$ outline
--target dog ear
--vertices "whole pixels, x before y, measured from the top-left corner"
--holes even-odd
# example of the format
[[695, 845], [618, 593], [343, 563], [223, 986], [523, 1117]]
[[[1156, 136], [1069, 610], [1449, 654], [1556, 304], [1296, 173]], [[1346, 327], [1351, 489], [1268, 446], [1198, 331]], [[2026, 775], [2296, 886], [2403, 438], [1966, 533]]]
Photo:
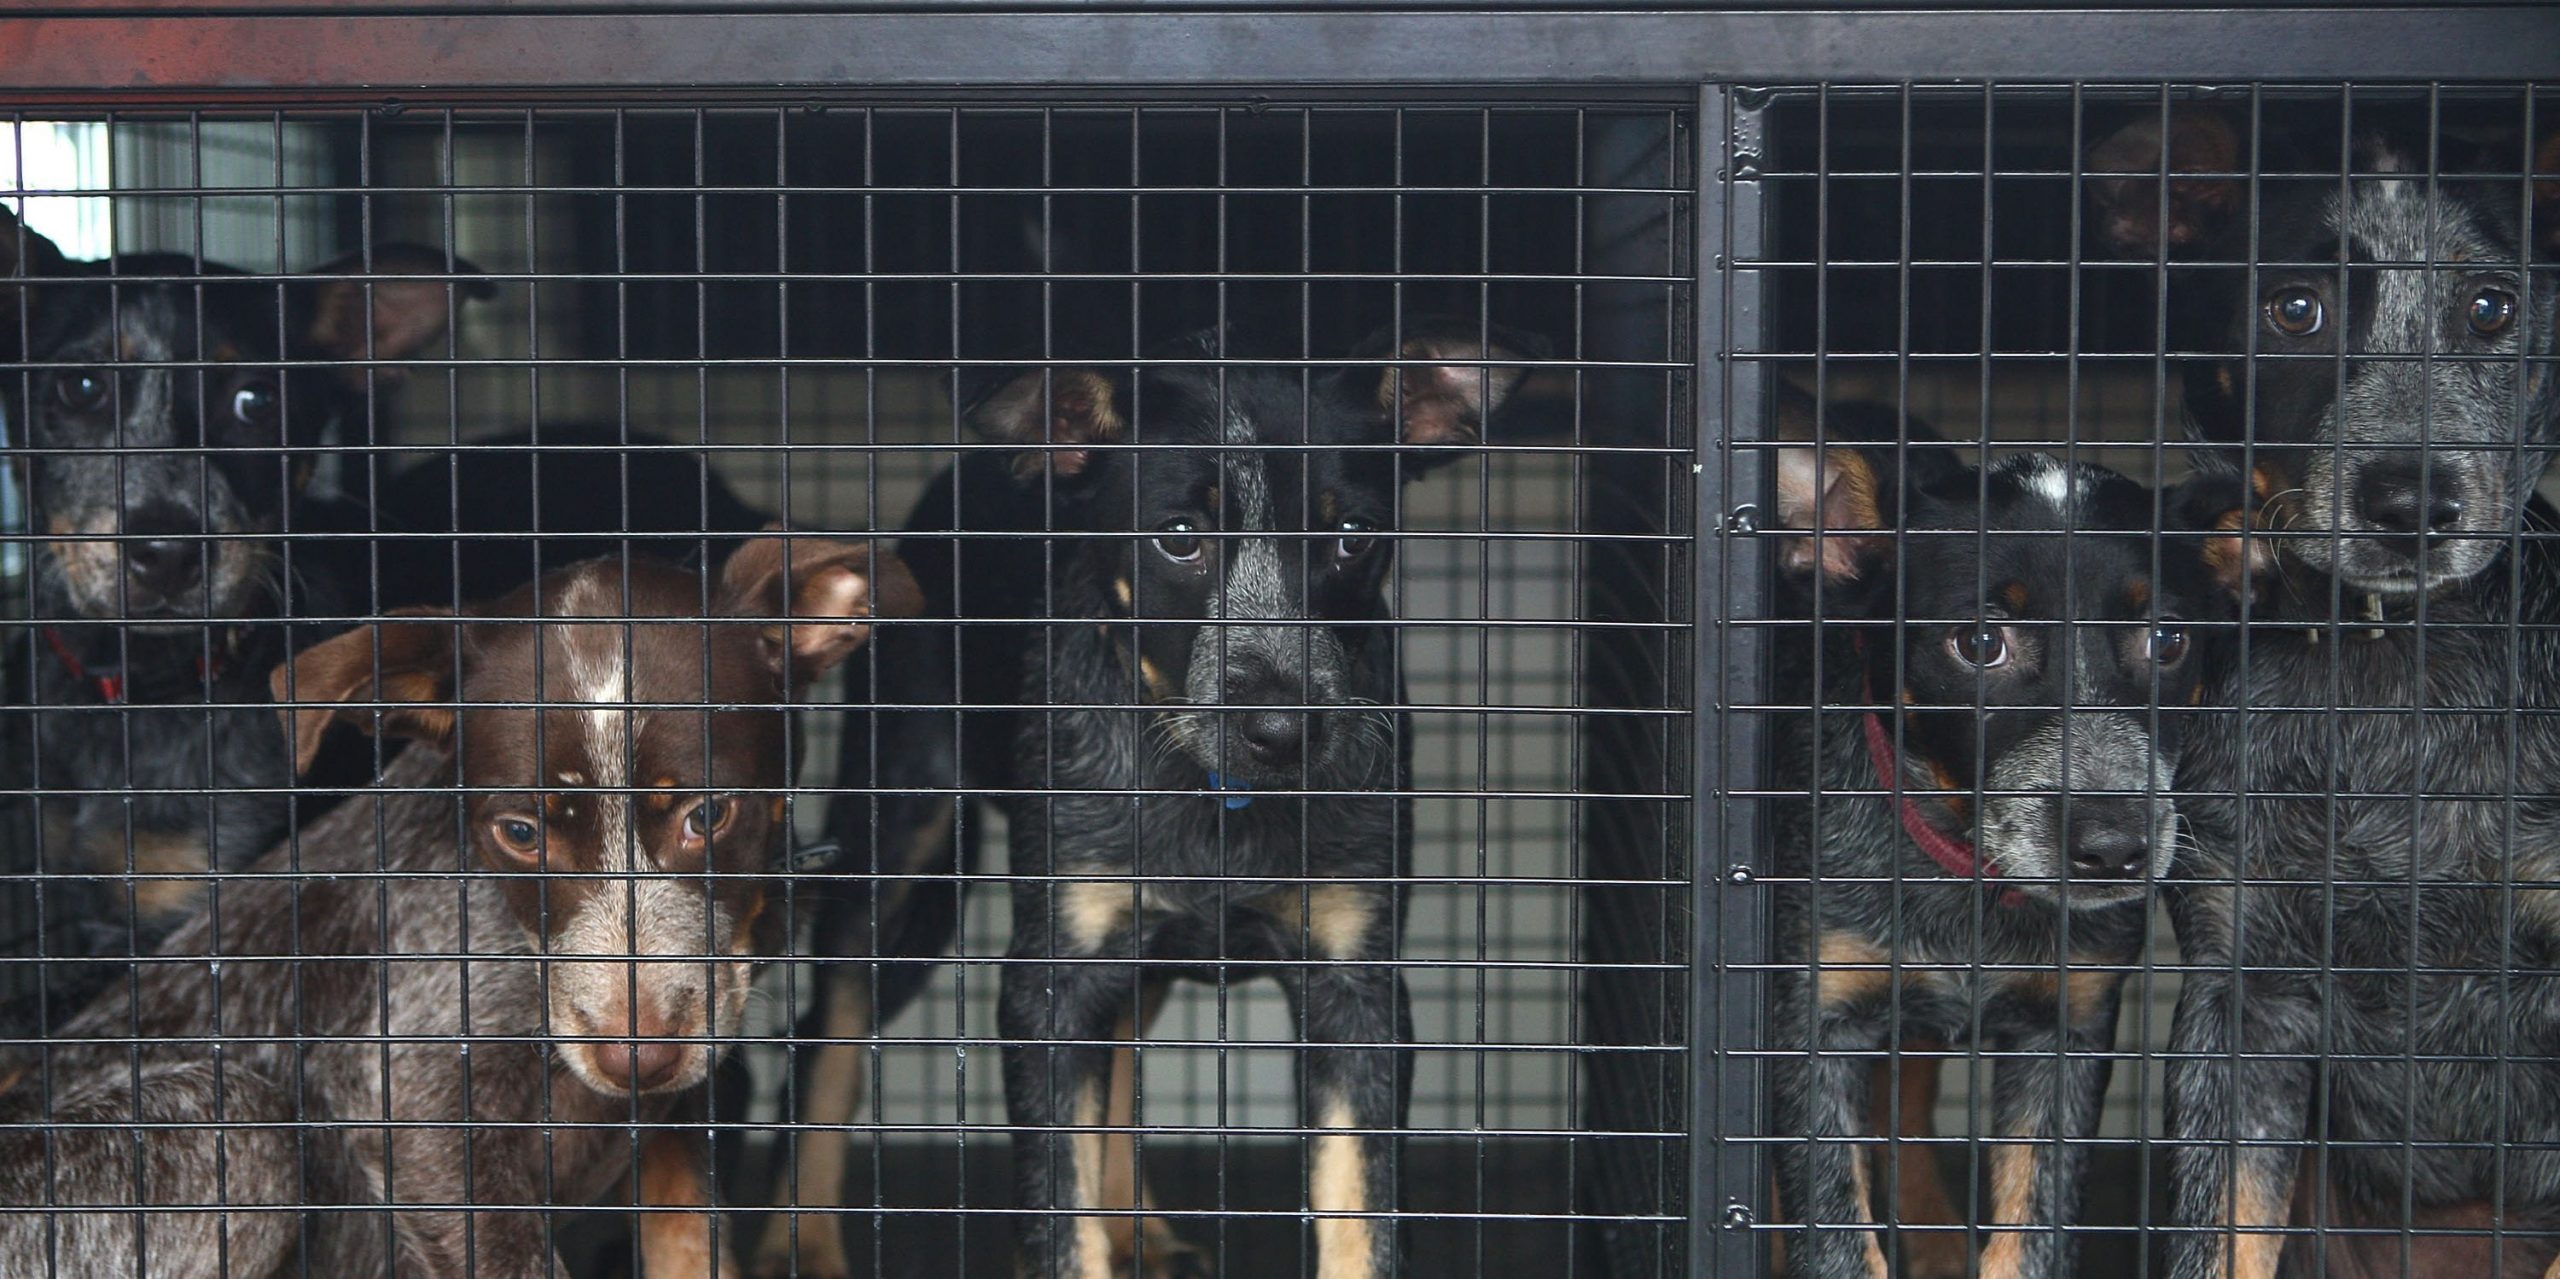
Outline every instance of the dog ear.
[[1092, 461], [1092, 450], [1082, 446], [1120, 442], [1127, 437], [1128, 423], [1117, 380], [1105, 373], [1083, 368], [1034, 369], [1012, 378], [975, 403], [963, 415], [968, 427], [993, 440], [1020, 446], [1025, 450], [1015, 461], [1016, 475], [1026, 482], [1039, 478], [1044, 467], [1059, 479], [1083, 475]]
[[767, 658], [778, 678], [787, 670], [795, 685], [803, 685], [857, 649], [873, 629], [864, 619], [880, 616], [914, 616], [923, 609], [920, 589], [906, 566], [894, 555], [867, 542], [845, 542], [805, 537], [751, 539], [729, 555], [721, 573], [724, 615], [777, 619], [761, 632]]
[[[313, 270], [314, 279], [298, 287], [299, 327], [304, 342], [317, 354], [339, 360], [400, 360], [417, 354], [445, 336], [464, 301], [494, 297], [495, 287], [483, 278], [427, 279], [432, 276], [478, 277], [480, 268], [456, 256], [449, 261], [442, 249], [395, 242], [339, 257]], [[354, 391], [366, 390], [370, 372], [373, 385], [393, 385], [406, 378], [406, 369], [347, 367], [336, 370], [341, 382]]]
[[[2228, 177], [2177, 177], [2181, 174], [2235, 173], [2247, 159], [2242, 133], [2222, 111], [2198, 104], [2177, 104], [2169, 111], [2164, 148], [2162, 116], [2155, 108], [2147, 110], [2090, 149], [2085, 160], [2100, 240], [2114, 249], [2141, 257], [2188, 255], [2212, 243], [2239, 212], [2247, 192], [2244, 181]], [[2160, 174], [2170, 175], [2165, 226], [2162, 220]]]
[[2261, 584], [2277, 571], [2277, 546], [2274, 538], [2250, 535], [2249, 530], [2267, 527], [2273, 507], [2268, 500], [2282, 482], [2263, 466], [2245, 479], [2237, 468], [2218, 460], [2207, 460], [2169, 494], [2166, 518], [2174, 534], [2201, 535], [2196, 542], [2206, 571], [2216, 589], [2234, 602], [2253, 602]]
[[[1482, 443], [1485, 424], [1527, 377], [1529, 370], [1523, 362], [1545, 356], [1546, 342], [1534, 335], [1453, 317], [1425, 316], [1407, 320], [1400, 341], [1392, 331], [1375, 334], [1359, 348], [1364, 355], [1392, 355], [1395, 362], [1377, 371], [1372, 399], [1383, 420], [1394, 423], [1399, 444], [1420, 447], [1472, 447]], [[1425, 455], [1427, 461], [1446, 461], [1448, 457]]]
[[1783, 571], [1795, 576], [1817, 572], [1831, 582], [1849, 582], [1859, 579], [1869, 565], [1889, 551], [1891, 538], [1878, 535], [1887, 525], [1883, 504], [1888, 476], [1883, 459], [1868, 450], [1838, 443], [1819, 447], [1785, 447], [1776, 451], [1778, 529], [1772, 531], [1799, 534], [1784, 538], [1779, 560]]
[[31, 296], [22, 300], [22, 292], [33, 292], [17, 281], [61, 276], [70, 270], [68, 262], [51, 240], [23, 224], [5, 205], [0, 205], [0, 344], [0, 362], [20, 359], [20, 322], [23, 310], [33, 304]]
[[269, 683], [293, 747], [297, 774], [308, 771], [330, 726], [343, 722], [372, 733], [378, 718], [383, 731], [440, 745], [449, 742], [454, 724], [454, 651], [460, 620], [449, 610], [408, 607], [313, 646], [276, 668]]

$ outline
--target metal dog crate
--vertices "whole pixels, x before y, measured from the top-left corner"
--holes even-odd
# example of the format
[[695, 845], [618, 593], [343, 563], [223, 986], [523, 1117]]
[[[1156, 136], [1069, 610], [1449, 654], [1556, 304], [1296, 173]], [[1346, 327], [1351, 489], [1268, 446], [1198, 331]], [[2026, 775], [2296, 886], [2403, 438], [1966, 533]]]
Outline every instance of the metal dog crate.
[[[2082, 246], [2092, 124], [2200, 99], [2344, 116], [2356, 102], [2419, 110], [2479, 137], [2560, 119], [2560, 20], [2530, 5], [1967, 10], [1556, 6], [1024, 5], [409, 4], [285, 0], [258, 6], [70, 3], [0, 20], [0, 201], [78, 260], [155, 249], [230, 264], [275, 287], [364, 245], [411, 241], [448, 254], [455, 336], [406, 362], [406, 384], [302, 454], [322, 488], [360, 500], [400, 466], [581, 426], [667, 440], [796, 530], [890, 537], [934, 473], [980, 445], [959, 422], [989, 380], [1028, 363], [1140, 362], [1162, 337], [1233, 317], [1279, 317], [1303, 376], [1339, 368], [1370, 330], [1438, 314], [1535, 334], [1545, 344], [1484, 449], [1404, 488], [1392, 588], [1413, 764], [1410, 912], [1395, 959], [1414, 991], [1413, 1105], [1397, 1160], [1404, 1269], [1418, 1275], [1765, 1275], [1791, 1233], [1770, 1186], [1769, 939], [1771, 656], [1803, 638], [1771, 615], [1773, 403], [1781, 384], [1907, 409], [1987, 451], [2063, 450], [2161, 484], [2187, 469], [2157, 262], [2097, 262]], [[1014, 1230], [994, 994], [1007, 954], [1001, 835], [972, 879], [954, 949], [907, 1012], [866, 1038], [845, 1208], [833, 1212], [857, 1274], [1009, 1274]], [[1157, 1211], [1223, 1275], [1317, 1273], [1296, 1032], [1271, 980], [1187, 984], [1139, 1042], [1138, 1149]], [[2087, 1274], [2149, 1274], [2161, 1247], [2160, 1071], [2181, 965], [2164, 921], [2132, 975], [2083, 1235]], [[791, 1194], [782, 1149], [813, 1133], [777, 1081], [805, 1051], [808, 922], [796, 918], [736, 1049], [759, 1079], [747, 1112], [714, 1117], [755, 1176], [717, 1187], [742, 1256]], [[13, 816], [0, 982], [27, 1020], [7, 1028], [12, 1067], [42, 1056], [47, 972], [136, 944], [62, 904], [72, 875], [39, 867], [32, 824]], [[1959, 1213], [1986, 1213], [1988, 1058], [1953, 1048], [1937, 1136], [1876, 1143], [1946, 1169]], [[14, 705], [52, 652], [31, 575], [62, 535], [12, 509], [5, 653]], [[799, 716], [796, 823], [813, 839], [828, 797], [880, 793], [877, 778], [834, 775], [841, 706], [831, 680]], [[628, 1273], [635, 1228], [632, 1194], [548, 1206], [574, 1273]], [[26, 404], [55, 366], [0, 350], [21, 498]], [[49, 793], [24, 729], [11, 730], [6, 798], [22, 812]]]

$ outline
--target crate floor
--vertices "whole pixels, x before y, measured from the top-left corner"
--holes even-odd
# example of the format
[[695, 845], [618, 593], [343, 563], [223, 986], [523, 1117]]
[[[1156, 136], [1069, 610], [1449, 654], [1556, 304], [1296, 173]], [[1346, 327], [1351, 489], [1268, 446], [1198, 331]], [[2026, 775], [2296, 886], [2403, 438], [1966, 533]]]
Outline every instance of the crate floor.
[[[1573, 1260], [1572, 1185], [1575, 1179], [1567, 1142], [1516, 1140], [1484, 1143], [1413, 1142], [1405, 1153], [1409, 1278], [1604, 1276], [1588, 1254]], [[842, 1218], [853, 1275], [889, 1279], [1011, 1279], [1012, 1221], [1001, 1211], [948, 1211], [957, 1202], [993, 1210], [1012, 1202], [1008, 1151], [1000, 1139], [967, 1149], [897, 1144], [857, 1148], [849, 1185], [852, 1208]], [[1300, 1200], [1300, 1154], [1269, 1141], [1237, 1141], [1220, 1150], [1214, 1143], [1148, 1145], [1149, 1180], [1163, 1207], [1203, 1211], [1225, 1206], [1243, 1212], [1283, 1212]], [[2144, 1248], [2138, 1222], [2146, 1208], [2135, 1152], [2108, 1149], [2092, 1153], [2080, 1272], [2087, 1279], [2133, 1279], [2159, 1266], [2158, 1247]], [[1184, 1220], [1177, 1229], [1206, 1253], [1207, 1274], [1253, 1279], [1313, 1274], [1305, 1224], [1284, 1216]], [[564, 1247], [580, 1279], [621, 1279], [629, 1274], [626, 1226], [583, 1214], [563, 1234], [585, 1237]], [[743, 1256], [760, 1236], [762, 1214], [731, 1214], [732, 1243]], [[2150, 1180], [2147, 1210], [2155, 1218], [2167, 1205], [2165, 1182], [2156, 1173]], [[1964, 1155], [1954, 1148], [1941, 1153], [1952, 1184], [1963, 1177]], [[1626, 1224], [1607, 1228], [1681, 1230], [1677, 1225]], [[1478, 1220], [1499, 1213], [1532, 1216], [1535, 1220]], [[1666, 1169], [1666, 1185], [1676, 1184], [1677, 1170]]]

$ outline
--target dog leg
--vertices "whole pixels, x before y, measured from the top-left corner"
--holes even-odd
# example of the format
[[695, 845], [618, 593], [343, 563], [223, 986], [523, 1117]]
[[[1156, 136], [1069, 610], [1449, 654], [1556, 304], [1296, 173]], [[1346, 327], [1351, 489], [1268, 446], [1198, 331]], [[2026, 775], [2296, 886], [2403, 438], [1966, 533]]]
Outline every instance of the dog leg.
[[[1150, 1209], [1153, 1204], [1138, 1170], [1135, 1098], [1138, 1064], [1134, 1048], [1114, 1048], [1105, 1120], [1112, 1133], [1105, 1145], [1102, 1207]], [[1163, 1217], [1107, 1217], [1114, 1274], [1146, 1279], [1187, 1279], [1208, 1274], [1206, 1261], [1199, 1249], [1183, 1240]], [[1121, 1019], [1114, 1038], [1135, 1040], [1160, 1011], [1165, 983], [1151, 980], [1141, 989], [1139, 1008]]]
[[[1879, 1064], [1875, 1070], [1869, 1111], [1882, 1135], [1921, 1140], [1890, 1144], [1878, 1152], [1880, 1182], [1891, 1185], [1892, 1199], [1880, 1215], [1900, 1227], [1937, 1226], [1945, 1230], [1896, 1230], [1904, 1279], [1964, 1279], [1971, 1269], [1965, 1219], [1951, 1199], [1933, 1139], [1937, 1134], [1934, 1120], [1944, 1061], [1937, 1056], [1905, 1056]], [[1943, 1042], [1908, 1041], [1904, 1048], [1929, 1053], [1945, 1051]], [[1899, 1114], [1893, 1133], [1883, 1133], [1887, 1116]]]
[[1785, 1243], [1789, 1273], [1807, 1279], [1886, 1279], [1889, 1269], [1873, 1216], [1867, 1157], [1853, 1140], [1869, 1131], [1867, 1109], [1872, 1057], [1843, 1053], [1841, 1046], [1882, 1028], [1851, 1023], [1844, 1010], [1873, 991], [1863, 972], [1830, 975], [1814, 968], [1785, 971], [1773, 975], [1772, 1044], [1788, 1050], [1770, 1060], [1773, 1131], [1788, 1137], [1772, 1153], [1784, 1215], [1799, 1228]]
[[[137, 1078], [119, 1066], [94, 1077], [97, 1085], [57, 1097], [44, 1114], [15, 1105], [0, 1133], [0, 1204], [60, 1206], [57, 1212], [0, 1214], [0, 1253], [12, 1274], [131, 1275], [149, 1273], [262, 1275], [283, 1272], [294, 1253], [302, 1198], [293, 1128], [246, 1126], [266, 1122], [289, 1126], [296, 1112], [288, 1092], [244, 1067], [195, 1062], [146, 1065]], [[89, 1211], [92, 1205], [144, 1204], [188, 1207], [210, 1203], [227, 1204], [226, 1212]]]
[[704, 1174], [709, 1152], [707, 1138], [698, 1132], [661, 1131], [648, 1137], [640, 1153], [638, 1176], [640, 1204], [653, 1208], [702, 1208], [696, 1213], [650, 1212], [641, 1217], [639, 1279], [690, 1279], [738, 1273], [725, 1240], [716, 1229], [719, 1222]]
[[[1349, 1214], [1391, 1214], [1397, 1209], [1396, 1134], [1403, 1126], [1411, 1088], [1410, 1055], [1394, 1049], [1320, 1047], [1329, 1044], [1395, 1044], [1412, 1040], [1408, 995], [1400, 972], [1386, 967], [1352, 966], [1307, 970], [1294, 1003], [1297, 1027], [1308, 1046], [1301, 1061], [1306, 1127], [1312, 1131], [1306, 1204], [1313, 1215], [1318, 1279], [1384, 1279], [1398, 1273], [1398, 1227], [1391, 1217]], [[1363, 927], [1373, 940], [1383, 942], [1383, 929]]]
[[[1017, 1186], [1019, 1273], [1029, 1279], [1111, 1279], [1111, 1244], [1106, 1219], [1074, 1211], [1104, 1205], [1106, 1093], [1112, 1050], [1102, 1045], [1128, 1005], [1130, 972], [1127, 968], [1090, 962], [1081, 964], [1018, 963], [1007, 967], [999, 997], [999, 1032], [1005, 1041], [1004, 1071]], [[1028, 947], [1047, 949], [1037, 924], [1026, 939], [1025, 916], [1046, 914], [1047, 902], [1016, 904], [1016, 959]], [[1016, 887], [1021, 899], [1041, 896], [1028, 886]]]
[[[2283, 1250], [2283, 1236], [2272, 1231], [2285, 1226], [2300, 1150], [2312, 1104], [2318, 1015], [2316, 998], [2298, 982], [2251, 973], [2245, 991], [2238, 988], [2229, 959], [2201, 946], [2193, 957], [2175, 1017], [2167, 1066], [2167, 1116], [2175, 1234], [2167, 1241], [2173, 1279], [2273, 1279]], [[2198, 930], [2181, 928], [2182, 937], [2205, 936]], [[2274, 1144], [2234, 1145], [2241, 1140]]]
[[757, 1276], [799, 1275], [809, 1279], [840, 1279], [851, 1272], [842, 1237], [842, 1210], [852, 1134], [845, 1130], [858, 1110], [863, 1086], [864, 1045], [858, 1042], [873, 1032], [869, 972], [857, 964], [827, 964], [813, 969], [821, 993], [820, 1044], [806, 1050], [813, 1057], [802, 1080], [795, 1081], [798, 1121], [808, 1127], [791, 1133], [796, 1193], [789, 1202], [804, 1212], [776, 1211], [766, 1215], [751, 1273]]
[[[1986, 1279], [2039, 1279], [2072, 1274], [2076, 1243], [2064, 1230], [2079, 1221], [2088, 1140], [2096, 1131], [2109, 1074], [2117, 985], [2110, 982], [2064, 986], [2082, 997], [2071, 1009], [2055, 1011], [2057, 1020], [2067, 1015], [2075, 1030], [2048, 1026], [2017, 1036], [2005, 1046], [2016, 1053], [1994, 1067], [1993, 1128], [2003, 1139], [1990, 1146], [1990, 1225], [1994, 1233], [1982, 1253], [1980, 1274]], [[2021, 1225], [2047, 1228], [2033, 1230], [1999, 1229]]]

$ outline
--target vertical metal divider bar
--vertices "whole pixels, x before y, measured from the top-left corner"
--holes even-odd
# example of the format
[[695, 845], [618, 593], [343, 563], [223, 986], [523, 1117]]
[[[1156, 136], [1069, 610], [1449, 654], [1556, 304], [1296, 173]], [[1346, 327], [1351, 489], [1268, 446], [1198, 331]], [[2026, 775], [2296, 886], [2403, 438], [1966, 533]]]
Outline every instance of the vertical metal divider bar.
[[1735, 85], [1707, 84], [1699, 92], [1696, 137], [1696, 324], [1693, 337], [1696, 450], [1692, 530], [1695, 745], [1693, 752], [1690, 1165], [1691, 1169], [1690, 1273], [1739, 1277], [1767, 1275], [1767, 1233], [1751, 1227], [1765, 1219], [1769, 1185], [1763, 1156], [1760, 1048], [1765, 1009], [1766, 910], [1756, 879], [1762, 851], [1759, 787], [1764, 732], [1757, 713], [1732, 709], [1764, 702], [1764, 639], [1747, 622], [1763, 609], [1764, 558], [1733, 514], [1762, 491], [1762, 458], [1731, 444], [1763, 435], [1761, 375], [1756, 363], [1732, 358], [1738, 345], [1754, 351], [1762, 315], [1757, 277], [1732, 265], [1757, 257], [1761, 238], [1760, 185], [1748, 167], [1757, 160], [1761, 107]]

